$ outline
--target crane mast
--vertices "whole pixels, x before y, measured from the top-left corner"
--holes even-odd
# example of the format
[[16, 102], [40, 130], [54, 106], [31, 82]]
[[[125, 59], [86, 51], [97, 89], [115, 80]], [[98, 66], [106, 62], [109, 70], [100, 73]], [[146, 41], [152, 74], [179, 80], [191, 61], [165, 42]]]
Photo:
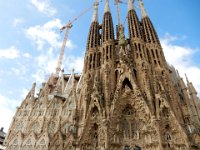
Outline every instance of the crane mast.
[[99, 5], [99, 0], [96, 0], [94, 4], [88, 8], [79, 15], [72, 20], [73, 21], [68, 21], [68, 23], [60, 29], [61, 32], [65, 30], [65, 32], [63, 42], [61, 47], [59, 56], [56, 68], [56, 71], [54, 75], [53, 73], [51, 77], [50, 78], [50, 83], [51, 85], [55, 85], [56, 83], [56, 78], [60, 77], [59, 76], [59, 74], [61, 70], [61, 66], [63, 61], [65, 49], [68, 39], [69, 32], [72, 27], [74, 22], [80, 18], [82, 16], [92, 9], [94, 6]]
[[120, 16], [120, 12], [118, 3], [122, 1], [119, 0], [115, 0], [115, 3], [117, 11], [118, 25], [120, 26], [121, 25]]

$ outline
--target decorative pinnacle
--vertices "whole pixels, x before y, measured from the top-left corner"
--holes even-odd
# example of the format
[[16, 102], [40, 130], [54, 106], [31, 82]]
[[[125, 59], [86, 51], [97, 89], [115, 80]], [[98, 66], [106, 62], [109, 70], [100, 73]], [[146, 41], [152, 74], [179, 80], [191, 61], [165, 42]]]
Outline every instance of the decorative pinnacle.
[[109, 0], [106, 0], [105, 8], [104, 9], [104, 13], [109, 12], [110, 12]]
[[98, 22], [98, 2], [95, 2], [94, 7], [94, 14], [93, 12], [92, 22]]
[[133, 4], [135, 0], [128, 0], [128, 11], [133, 10], [134, 10], [134, 5]]
[[146, 11], [144, 7], [144, 5], [142, 1], [143, 0], [137, 0], [139, 1], [139, 5], [141, 12], [142, 18], [147, 17], [148, 16]]
[[178, 70], [176, 70], [176, 74], [179, 79], [180, 77], [180, 75]]
[[190, 83], [188, 78], [186, 74], [185, 75], [187, 83]]
[[72, 68], [72, 74], [74, 74], [75, 70], [76, 69]]

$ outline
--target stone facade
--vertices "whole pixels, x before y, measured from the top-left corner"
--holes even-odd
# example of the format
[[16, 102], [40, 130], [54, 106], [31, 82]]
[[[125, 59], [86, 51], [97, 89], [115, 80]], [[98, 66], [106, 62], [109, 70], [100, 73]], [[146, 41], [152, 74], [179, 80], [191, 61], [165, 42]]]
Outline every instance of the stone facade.
[[35, 83], [25, 99], [17, 110], [12, 122], [6, 138], [5, 143], [7, 150], [93, 150], [128, 150], [132, 149], [153, 150], [185, 150], [200, 149], [200, 102], [193, 84], [187, 80], [187, 86], [184, 82], [175, 69], [167, 64], [163, 52], [159, 39], [150, 19], [145, 10], [141, 0], [139, 2], [143, 19], [139, 20], [133, 5], [133, 0], [129, 0], [128, 5], [128, 26], [129, 36], [127, 39], [124, 34], [124, 27], [120, 24], [118, 25], [115, 38], [113, 23], [108, 0], [106, 2], [102, 24], [98, 22], [98, 9], [96, 5], [90, 28], [85, 56], [83, 73], [67, 75], [62, 72], [59, 78], [52, 77], [44, 84], [36, 98], [35, 95]]

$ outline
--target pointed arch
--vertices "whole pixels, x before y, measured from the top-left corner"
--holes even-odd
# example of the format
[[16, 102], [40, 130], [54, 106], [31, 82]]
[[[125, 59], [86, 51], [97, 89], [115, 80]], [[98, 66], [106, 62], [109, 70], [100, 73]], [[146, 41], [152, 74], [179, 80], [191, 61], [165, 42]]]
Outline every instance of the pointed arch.
[[125, 78], [123, 82], [122, 83], [122, 89], [125, 89], [127, 87], [125, 86], [129, 87], [132, 91], [133, 89], [133, 87], [131, 83], [128, 78]]

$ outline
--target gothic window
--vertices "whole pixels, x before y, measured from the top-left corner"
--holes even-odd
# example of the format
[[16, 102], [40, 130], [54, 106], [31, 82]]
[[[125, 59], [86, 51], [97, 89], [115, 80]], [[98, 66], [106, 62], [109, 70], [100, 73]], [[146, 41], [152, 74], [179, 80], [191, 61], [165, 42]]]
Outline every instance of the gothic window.
[[99, 112], [97, 107], [96, 106], [91, 110], [92, 116], [92, 118], [96, 119], [98, 116]]
[[95, 123], [92, 128], [90, 136], [93, 149], [99, 148], [98, 147], [99, 143], [98, 142], [98, 125]]
[[132, 138], [135, 139], [139, 139], [139, 135], [138, 126], [139, 126], [137, 122], [136, 121], [132, 121], [131, 126]]
[[122, 119], [121, 125], [121, 129], [123, 132], [124, 138], [129, 138], [130, 136], [130, 130], [129, 123], [125, 118], [123, 121]]
[[167, 147], [170, 148], [171, 148], [171, 144], [172, 138], [170, 134], [171, 133], [166, 132], [168, 133], [165, 133], [165, 139], [167, 143]]

